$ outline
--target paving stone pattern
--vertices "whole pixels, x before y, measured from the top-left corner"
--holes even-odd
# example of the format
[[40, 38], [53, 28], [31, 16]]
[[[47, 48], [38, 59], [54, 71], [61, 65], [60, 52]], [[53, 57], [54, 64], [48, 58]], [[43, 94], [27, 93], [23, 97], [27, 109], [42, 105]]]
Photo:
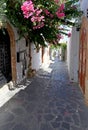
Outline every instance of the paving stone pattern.
[[78, 85], [79, 84], [71, 83], [69, 80], [66, 63], [57, 60], [48, 67], [52, 69], [51, 73], [44, 71], [41, 69], [37, 72], [36, 76], [31, 79], [27, 79], [32, 81], [25, 90], [22, 90], [18, 93], [2, 107], [0, 109], [0, 130], [88, 130], [88, 107], [85, 105], [84, 98]]

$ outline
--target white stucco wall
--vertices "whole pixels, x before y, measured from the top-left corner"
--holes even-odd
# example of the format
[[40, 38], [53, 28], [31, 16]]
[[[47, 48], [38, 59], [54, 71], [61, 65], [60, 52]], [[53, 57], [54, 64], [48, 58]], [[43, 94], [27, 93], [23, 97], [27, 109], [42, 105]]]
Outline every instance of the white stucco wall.
[[32, 69], [36, 69], [37, 70], [43, 65], [48, 65], [49, 63], [50, 58], [49, 53], [49, 49], [50, 47], [49, 46], [44, 48], [43, 62], [42, 64], [42, 48], [40, 48], [39, 52], [36, 51], [35, 46], [34, 44], [31, 45], [31, 49], [32, 63]]
[[62, 59], [62, 48], [60, 46], [59, 53], [60, 51], [60, 56], [59, 57], [61, 61]]
[[49, 54], [49, 48], [51, 47], [48, 46], [44, 48], [44, 57], [43, 55], [44, 60], [44, 64], [48, 64], [49, 62], [50, 57]]
[[32, 69], [34, 69], [38, 70], [40, 67], [42, 63], [42, 59], [41, 56], [42, 58], [41, 53], [41, 48], [38, 53], [37, 50], [36, 52], [35, 45], [33, 44], [31, 44], [31, 49], [32, 63]]
[[80, 0], [80, 3], [81, 9], [84, 13], [85, 17], [87, 14], [88, 4], [88, 0], [81, 0], [83, 1]]
[[72, 35], [68, 42], [67, 47], [67, 62], [68, 66], [69, 76], [70, 80], [74, 82], [78, 82], [78, 73], [79, 59], [79, 32], [77, 32], [75, 27], [73, 27], [72, 30]]

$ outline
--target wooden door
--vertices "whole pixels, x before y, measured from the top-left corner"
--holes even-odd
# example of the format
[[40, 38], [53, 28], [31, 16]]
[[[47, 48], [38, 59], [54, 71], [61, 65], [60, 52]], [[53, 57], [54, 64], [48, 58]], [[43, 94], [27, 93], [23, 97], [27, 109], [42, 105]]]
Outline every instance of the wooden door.
[[84, 93], [85, 93], [85, 83], [86, 69], [86, 57], [87, 45], [86, 32], [86, 31], [87, 30], [83, 29], [82, 28], [80, 38], [80, 42], [79, 55], [79, 79], [80, 85]]

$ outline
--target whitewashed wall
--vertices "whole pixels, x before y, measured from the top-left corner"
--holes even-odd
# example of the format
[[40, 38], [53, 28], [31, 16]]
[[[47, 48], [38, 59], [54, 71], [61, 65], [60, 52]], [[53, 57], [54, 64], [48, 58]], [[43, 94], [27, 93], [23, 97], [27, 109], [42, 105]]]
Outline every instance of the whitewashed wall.
[[84, 13], [85, 16], [87, 16], [88, 3], [88, 0], [80, 0], [80, 5], [81, 9]]
[[59, 57], [61, 61], [62, 59], [62, 51], [61, 46], [59, 50], [60, 52], [60, 57]]
[[47, 46], [49, 47], [45, 47], [44, 52], [44, 58], [43, 56], [44, 60], [44, 64], [48, 64], [49, 62], [50, 57], [49, 54], [49, 48], [51, 47]]
[[[30, 46], [26, 47], [26, 43], [24, 38], [19, 39], [21, 40], [16, 40], [19, 38], [19, 34], [18, 36], [16, 28], [13, 28], [15, 36], [16, 46], [16, 56], [18, 51], [19, 52], [26, 50], [26, 57], [27, 67], [25, 71], [25, 76], [23, 76], [22, 71], [23, 68], [22, 61], [16, 63], [17, 75], [17, 83], [18, 83], [23, 80], [26, 76], [27, 70], [28, 70], [29, 60], [29, 47]], [[39, 52], [36, 51], [35, 46], [32, 42], [31, 47], [31, 52], [32, 62], [31, 60], [32, 64], [32, 69], [36, 69], [37, 70], [41, 67], [42, 63], [42, 49], [40, 48]], [[44, 58], [44, 63], [50, 62], [49, 61], [49, 55], [47, 55], [49, 52], [49, 47], [47, 47], [46, 49], [45, 47]]]
[[35, 46], [34, 44], [31, 44], [31, 49], [32, 63], [32, 69], [34, 69], [38, 70], [40, 67], [42, 63], [42, 59], [41, 50], [40, 48], [39, 52], [36, 51]]
[[77, 32], [75, 27], [73, 27], [72, 30], [72, 35], [68, 42], [67, 47], [67, 62], [68, 66], [69, 76], [70, 80], [74, 82], [78, 82], [78, 73], [79, 59], [79, 32]]
[[40, 48], [39, 52], [36, 51], [35, 46], [34, 44], [31, 45], [31, 49], [32, 63], [32, 69], [36, 69], [37, 71], [43, 64], [44, 66], [47, 65], [49, 62], [50, 57], [49, 54], [49, 49], [50, 47], [49, 46], [44, 48], [43, 62], [42, 64], [42, 49]]
[[[25, 70], [25, 74], [23, 77], [22, 70], [23, 68], [22, 61], [16, 63], [17, 75], [17, 83], [18, 83], [23, 80], [26, 76], [27, 71], [29, 63], [29, 47], [27, 46], [26, 48], [26, 43], [24, 38], [19, 39], [21, 40], [16, 40], [19, 38], [19, 34], [18, 36], [16, 28], [12, 28], [14, 29], [15, 36], [16, 46], [16, 56], [17, 56], [17, 52], [26, 51], [26, 60], [27, 68]], [[17, 58], [18, 57], [16, 57], [16, 58]]]

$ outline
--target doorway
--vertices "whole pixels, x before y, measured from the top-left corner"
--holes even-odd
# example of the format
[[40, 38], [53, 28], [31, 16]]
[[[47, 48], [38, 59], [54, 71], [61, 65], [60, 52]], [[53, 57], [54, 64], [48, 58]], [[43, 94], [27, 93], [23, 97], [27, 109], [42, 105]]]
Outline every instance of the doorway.
[[10, 42], [10, 38], [8, 33], [6, 29], [4, 28], [2, 29], [0, 29], [0, 84], [2, 85], [6, 83], [7, 81], [7, 83], [11, 80], [12, 80], [11, 64], [11, 57]]

